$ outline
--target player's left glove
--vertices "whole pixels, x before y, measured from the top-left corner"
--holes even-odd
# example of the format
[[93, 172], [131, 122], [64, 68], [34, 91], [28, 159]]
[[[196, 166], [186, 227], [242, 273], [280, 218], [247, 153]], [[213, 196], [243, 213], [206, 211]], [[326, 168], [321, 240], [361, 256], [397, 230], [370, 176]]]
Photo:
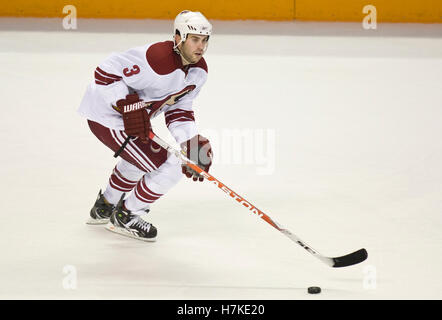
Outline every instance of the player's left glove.
[[[213, 155], [212, 154], [212, 149], [209, 140], [204, 137], [200, 135], [197, 135], [187, 141], [186, 141], [181, 144], [182, 151], [186, 157], [192, 161], [205, 171], [208, 172], [210, 167], [212, 164]], [[204, 177], [199, 174], [194, 170], [187, 166], [183, 164], [182, 169], [183, 174], [185, 174], [187, 178], [193, 178], [193, 181], [203, 181]]]

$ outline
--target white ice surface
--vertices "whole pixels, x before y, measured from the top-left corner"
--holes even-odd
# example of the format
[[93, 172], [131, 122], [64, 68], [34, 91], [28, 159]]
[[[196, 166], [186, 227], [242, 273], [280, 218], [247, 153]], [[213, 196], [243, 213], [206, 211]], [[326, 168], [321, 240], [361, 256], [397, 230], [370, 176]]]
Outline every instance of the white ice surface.
[[[214, 22], [215, 29], [206, 57], [209, 67], [209, 79], [195, 104], [198, 126], [214, 141], [214, 152], [218, 158], [211, 171], [218, 178], [325, 255], [336, 256], [364, 247], [368, 250], [369, 260], [359, 265], [342, 269], [329, 268], [211, 185], [184, 180], [152, 208], [151, 221], [160, 229], [157, 243], [145, 243], [107, 232], [104, 227], [85, 225], [89, 211], [99, 189], [104, 188], [115, 161], [111, 152], [94, 137], [76, 110], [88, 82], [92, 81], [95, 66], [112, 51], [119, 51], [148, 42], [170, 39], [170, 21], [104, 21], [80, 20], [77, 30], [64, 31], [60, 19], [4, 19], [0, 21], [0, 95], [3, 108], [0, 123], [2, 157], [0, 169], [0, 188], [2, 215], [0, 226], [0, 298], [49, 299], [432, 299], [442, 299], [442, 25], [379, 24], [378, 30], [364, 31], [360, 24], [237, 22]], [[257, 174], [264, 166], [257, 157], [249, 164], [229, 163], [228, 159], [241, 152], [223, 142], [223, 134], [235, 128], [255, 133], [254, 157], [264, 144], [275, 161], [274, 172], [267, 175]], [[63, 285], [71, 274], [63, 273], [63, 268], [70, 265], [76, 268], [77, 289], [66, 290]], [[323, 290], [319, 296], [307, 295], [306, 287], [319, 285]], [[260, 129], [276, 134], [274, 140], [259, 139]], [[156, 121], [157, 131], [171, 139], [161, 121]], [[375, 284], [376, 288], [368, 289], [364, 284]], [[376, 282], [366, 280], [371, 273]]]

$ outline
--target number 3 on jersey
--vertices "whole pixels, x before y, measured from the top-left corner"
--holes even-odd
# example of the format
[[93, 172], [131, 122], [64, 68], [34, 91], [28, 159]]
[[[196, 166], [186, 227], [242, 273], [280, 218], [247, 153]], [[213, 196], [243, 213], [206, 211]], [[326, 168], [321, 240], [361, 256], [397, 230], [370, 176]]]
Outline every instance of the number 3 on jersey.
[[140, 69], [138, 65], [133, 65], [132, 69], [130, 69], [130, 72], [128, 68], [123, 69], [123, 73], [126, 77], [130, 77], [131, 76], [139, 73], [140, 71]]

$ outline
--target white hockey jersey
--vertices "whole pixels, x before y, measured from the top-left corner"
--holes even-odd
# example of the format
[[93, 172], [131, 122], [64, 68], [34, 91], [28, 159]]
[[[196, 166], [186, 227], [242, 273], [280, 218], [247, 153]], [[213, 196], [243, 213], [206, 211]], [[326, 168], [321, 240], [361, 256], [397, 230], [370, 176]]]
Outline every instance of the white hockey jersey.
[[114, 53], [102, 62], [95, 70], [95, 81], [89, 85], [79, 107], [78, 112], [86, 118], [109, 128], [119, 130], [124, 130], [122, 115], [115, 109], [116, 101], [125, 98], [127, 94], [136, 92], [142, 100], [147, 102], [160, 101], [187, 88], [192, 88], [190, 92], [185, 95], [173, 105], [166, 105], [162, 111], [165, 115], [166, 125], [177, 142], [181, 143], [191, 138], [197, 134], [197, 130], [192, 107], [193, 101], [206, 81], [208, 71], [206, 62], [203, 57], [197, 64], [183, 66], [181, 58], [173, 49], [173, 41], [165, 41], [134, 48], [122, 53]]

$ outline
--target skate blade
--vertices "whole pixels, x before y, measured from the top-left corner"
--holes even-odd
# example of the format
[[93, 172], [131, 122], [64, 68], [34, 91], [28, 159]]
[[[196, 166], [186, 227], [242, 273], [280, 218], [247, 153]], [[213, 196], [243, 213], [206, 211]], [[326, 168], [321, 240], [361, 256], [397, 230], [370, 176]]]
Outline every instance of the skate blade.
[[106, 229], [112, 232], [128, 237], [139, 240], [147, 242], [154, 242], [156, 241], [156, 237], [154, 238], [144, 238], [140, 237], [124, 228], [117, 227], [113, 225], [113, 224], [109, 222], [106, 226], [105, 229]]
[[86, 224], [91, 225], [101, 225], [109, 223], [109, 218], [99, 219], [95, 219], [91, 217], [89, 217], [89, 218], [86, 222]]

